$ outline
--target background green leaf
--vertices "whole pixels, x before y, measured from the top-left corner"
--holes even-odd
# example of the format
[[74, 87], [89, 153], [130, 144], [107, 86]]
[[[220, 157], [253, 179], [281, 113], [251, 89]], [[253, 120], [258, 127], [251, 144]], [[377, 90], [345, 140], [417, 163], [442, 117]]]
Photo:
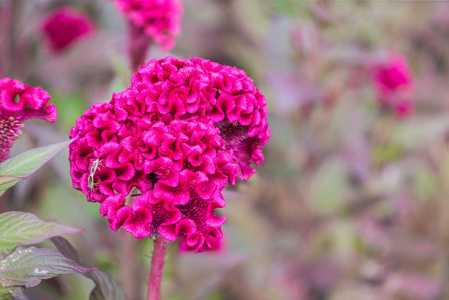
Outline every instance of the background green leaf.
[[[8, 180], [1, 182], [0, 180], [0, 196], [10, 187], [14, 185], [22, 179], [32, 174], [58, 153], [69, 145], [74, 139], [55, 144], [37, 148], [27, 151], [5, 161], [0, 166], [0, 178], [7, 177]], [[16, 179], [12, 178], [16, 177]]]
[[1, 176], [0, 179], [0, 186], [9, 184], [14, 182], [15, 181], [19, 181], [26, 178], [22, 177], [10, 176]]
[[322, 164], [320, 168], [317, 172], [313, 180], [312, 188], [313, 206], [317, 208], [318, 211], [325, 213], [331, 213], [340, 210], [344, 204], [347, 173], [342, 162], [336, 159], [330, 159]]
[[3, 256], [11, 251], [16, 247], [22, 245], [30, 245], [38, 243], [52, 237], [67, 234], [73, 234], [82, 231], [82, 229], [53, 222], [47, 222], [40, 219], [33, 214], [29, 213], [12, 211], [0, 214], [0, 255]]

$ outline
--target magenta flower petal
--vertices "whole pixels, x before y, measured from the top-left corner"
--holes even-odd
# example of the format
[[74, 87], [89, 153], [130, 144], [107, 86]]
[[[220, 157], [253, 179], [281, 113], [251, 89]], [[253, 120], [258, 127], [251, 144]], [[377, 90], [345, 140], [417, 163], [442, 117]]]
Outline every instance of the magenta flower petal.
[[151, 224], [153, 217], [150, 210], [145, 208], [139, 208], [133, 205], [132, 213], [128, 215], [128, 217], [123, 224], [124, 230], [133, 234], [134, 238], [141, 239], [149, 236], [152, 232], [151, 228]]
[[126, 199], [127, 198], [120, 194], [116, 194], [116, 195], [108, 197], [106, 200], [101, 203], [100, 208], [100, 213], [102, 216], [106, 216], [112, 230], [116, 231], [123, 225], [124, 221], [128, 218], [131, 213], [131, 208], [124, 206]]
[[[207, 239], [206, 239], [204, 243], [203, 250], [208, 252], [221, 253], [226, 251], [226, 241], [225, 237], [216, 237], [212, 235], [209, 235]], [[181, 241], [180, 244], [180, 249], [179, 247], [180, 252], [188, 252], [195, 251], [195, 248], [191, 247], [185, 242]], [[198, 243], [194, 242], [193, 244], [195, 245]], [[223, 236], [223, 234], [220, 235]]]
[[226, 217], [224, 216], [220, 217], [216, 217], [215, 214], [214, 209], [223, 207], [223, 206], [217, 203], [212, 203], [214, 204], [210, 204], [208, 208], [207, 215], [206, 224], [210, 226], [211, 227], [219, 227], [225, 223], [226, 219]]
[[223, 235], [221, 231], [215, 230], [213, 231], [212, 231], [210, 235], [208, 235], [205, 241], [205, 247], [203, 246], [205, 250], [212, 251], [221, 251], [225, 248], [223, 239]]

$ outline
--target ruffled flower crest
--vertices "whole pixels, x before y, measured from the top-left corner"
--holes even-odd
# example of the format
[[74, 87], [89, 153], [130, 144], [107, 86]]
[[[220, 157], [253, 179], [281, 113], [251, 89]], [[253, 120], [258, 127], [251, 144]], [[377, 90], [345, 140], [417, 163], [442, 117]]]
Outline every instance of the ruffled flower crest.
[[34, 88], [26, 85], [17, 80], [8, 78], [0, 79], [0, 163], [6, 160], [13, 143], [21, 133], [21, 129], [25, 120], [32, 118], [42, 119], [52, 123], [56, 121], [57, 117], [57, 113], [54, 104], [46, 105], [50, 98], [49, 94], [39, 87]]
[[[227, 183], [234, 184], [239, 176], [244, 181], [255, 172], [249, 165], [262, 163], [264, 157], [259, 148], [269, 140], [269, 129], [266, 119], [266, 101], [243, 71], [200, 59], [180, 60], [169, 57], [161, 60], [152, 60], [133, 76], [131, 87], [120, 93], [114, 94], [110, 103], [98, 103], [78, 119], [69, 137], [78, 137], [70, 146], [71, 174], [74, 188], [81, 190], [90, 201], [101, 202], [100, 213], [107, 218], [113, 230], [122, 227], [137, 238], [161, 236], [170, 242], [179, 237], [198, 252], [209, 248], [209, 237], [222, 238], [221, 227], [226, 218], [215, 216], [214, 210], [226, 206], [221, 192]], [[135, 200], [130, 203], [126, 200], [129, 195]]]

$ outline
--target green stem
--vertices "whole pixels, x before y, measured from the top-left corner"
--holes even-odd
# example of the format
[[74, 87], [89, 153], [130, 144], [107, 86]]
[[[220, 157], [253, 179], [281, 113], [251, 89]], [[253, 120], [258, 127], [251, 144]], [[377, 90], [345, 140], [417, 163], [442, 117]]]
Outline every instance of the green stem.
[[168, 243], [163, 237], [158, 237], [154, 242], [154, 248], [152, 257], [151, 262], [151, 269], [149, 279], [147, 300], [161, 300], [161, 287], [164, 264], [165, 255], [167, 244]]

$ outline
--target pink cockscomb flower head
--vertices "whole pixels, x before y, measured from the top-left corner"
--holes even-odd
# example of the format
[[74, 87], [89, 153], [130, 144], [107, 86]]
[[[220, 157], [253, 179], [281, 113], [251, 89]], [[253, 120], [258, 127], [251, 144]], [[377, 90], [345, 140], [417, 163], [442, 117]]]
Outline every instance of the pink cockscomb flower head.
[[141, 68], [133, 77], [131, 87], [119, 93], [115, 93], [109, 103], [96, 104], [79, 118], [71, 132], [70, 138], [78, 137], [70, 146], [69, 156], [73, 186], [84, 193], [89, 201], [100, 202], [100, 213], [107, 218], [113, 231], [122, 227], [136, 238], [155, 237], [160, 236], [169, 242], [179, 238], [196, 251], [202, 251], [211, 247], [213, 239], [222, 238], [221, 227], [226, 218], [215, 216], [214, 210], [226, 206], [221, 192], [227, 183], [235, 184], [238, 177], [246, 181], [255, 171], [250, 165], [263, 163], [263, 155], [260, 148], [268, 141], [269, 132], [265, 99], [242, 70], [199, 59], [181, 60], [169, 57], [161, 60], [153, 60]]
[[19, 81], [8, 78], [0, 79], [0, 163], [7, 159], [10, 149], [20, 133], [24, 121], [31, 118], [37, 118], [45, 120], [52, 123], [56, 121], [57, 117], [57, 113], [54, 104], [46, 105], [50, 98], [49, 94], [44, 90], [39, 87], [30, 87], [24, 84]]
[[46, 15], [42, 21], [41, 31], [43, 36], [51, 50], [56, 53], [60, 52], [66, 49], [82, 38], [93, 32], [95, 27], [93, 22], [90, 17], [67, 6], [63, 6], [52, 11]]
[[180, 32], [181, 25], [181, 17], [183, 13], [183, 8], [179, 0], [114, 0], [119, 11], [135, 26], [142, 29], [146, 35], [154, 39], [161, 47], [162, 51], [167, 51], [171, 49], [175, 46], [175, 40]]
[[378, 98], [383, 107], [390, 107], [399, 117], [404, 118], [410, 116], [413, 111], [413, 102], [410, 100], [402, 100], [405, 99], [409, 99], [414, 86], [413, 77], [405, 57], [397, 52], [390, 52], [386, 58], [373, 63], [371, 67], [371, 77]]

